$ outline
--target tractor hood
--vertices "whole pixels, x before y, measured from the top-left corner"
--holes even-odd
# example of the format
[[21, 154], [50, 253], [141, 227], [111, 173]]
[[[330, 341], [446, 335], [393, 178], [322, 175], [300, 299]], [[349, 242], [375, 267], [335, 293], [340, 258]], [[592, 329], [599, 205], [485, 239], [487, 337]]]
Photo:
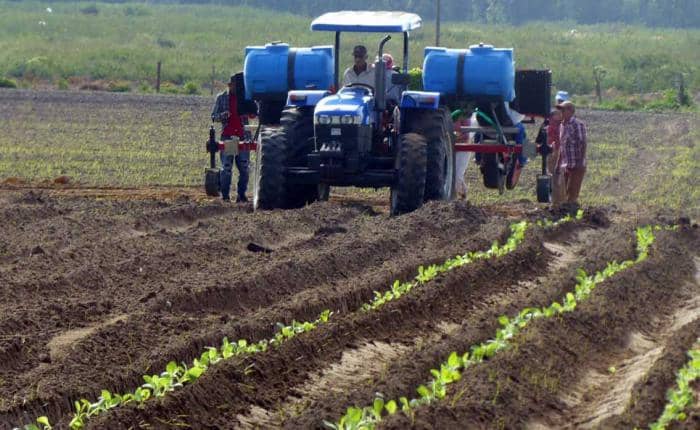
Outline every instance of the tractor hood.
[[[326, 123], [339, 124], [343, 116], [353, 116], [353, 124], [364, 125], [369, 125], [371, 118], [370, 112], [372, 111], [373, 102], [373, 97], [369, 95], [362, 89], [351, 89], [345, 88], [337, 94], [329, 96], [323, 99], [316, 105], [315, 112], [315, 118], [316, 122], [322, 124]], [[318, 121], [322, 117], [324, 117], [322, 121]]]

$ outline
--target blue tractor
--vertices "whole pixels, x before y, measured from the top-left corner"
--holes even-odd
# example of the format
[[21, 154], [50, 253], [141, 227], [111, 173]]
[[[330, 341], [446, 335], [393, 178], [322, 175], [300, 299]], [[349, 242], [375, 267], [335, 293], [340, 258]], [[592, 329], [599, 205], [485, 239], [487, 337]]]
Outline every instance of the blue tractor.
[[[351, 186], [376, 188], [391, 187], [391, 213], [396, 215], [413, 211], [429, 200], [447, 200], [453, 197], [454, 171], [454, 136], [449, 110], [440, 105], [440, 94], [405, 90], [408, 83], [408, 53], [409, 33], [421, 27], [421, 18], [414, 14], [398, 12], [352, 12], [326, 13], [311, 23], [312, 31], [335, 31], [335, 46], [293, 49], [283, 44], [271, 44], [247, 49], [244, 73], [246, 97], [261, 102], [262, 122], [271, 123], [276, 119], [272, 111], [281, 94], [286, 96], [278, 127], [264, 126], [257, 150], [256, 182], [254, 202], [256, 209], [295, 208], [317, 200], [327, 199], [332, 186]], [[387, 34], [378, 44], [374, 85], [355, 84], [339, 88], [339, 55], [341, 32], [401, 33], [403, 37], [403, 73], [394, 73], [389, 77], [382, 57], [384, 45], [392, 38]], [[387, 84], [401, 86], [402, 98], [395, 106], [386, 101]]]
[[[482, 109], [484, 117], [493, 117], [497, 142], [511, 148], [499, 121], [499, 112], [515, 99], [517, 76], [514, 69], [512, 51], [483, 45], [464, 50], [426, 49], [422, 80], [424, 91], [408, 90], [409, 33], [421, 27], [421, 17], [411, 13], [346, 11], [324, 14], [312, 22], [311, 31], [335, 31], [335, 45], [292, 49], [287, 44], [277, 43], [246, 48], [244, 76], [245, 99], [257, 101], [262, 130], [256, 156], [254, 205], [256, 209], [297, 208], [314, 201], [328, 199], [331, 186], [348, 186], [391, 189], [390, 207], [393, 215], [412, 212], [429, 200], [449, 200], [453, 198], [455, 178], [455, 138], [450, 109]], [[378, 43], [374, 85], [356, 84], [340, 87], [340, 41], [342, 32], [365, 32], [386, 34]], [[396, 72], [388, 71], [382, 57], [384, 46], [392, 38], [388, 33], [403, 34], [403, 54], [402, 69]], [[482, 169], [487, 187], [492, 185], [494, 173], [502, 175], [505, 158], [487, 153]], [[400, 100], [387, 100], [387, 85], [399, 86]], [[524, 93], [532, 93], [532, 83], [528, 80]], [[520, 101], [527, 108], [528, 100]]]

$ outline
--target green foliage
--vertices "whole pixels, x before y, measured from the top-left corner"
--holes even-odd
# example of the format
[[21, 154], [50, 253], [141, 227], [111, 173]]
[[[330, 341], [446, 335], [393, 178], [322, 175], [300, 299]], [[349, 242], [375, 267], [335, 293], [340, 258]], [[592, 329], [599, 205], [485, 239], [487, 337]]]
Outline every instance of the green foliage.
[[[651, 25], [678, 27], [700, 27], [700, 6], [693, 0], [676, 0], [672, 1], [650, 0], [588, 0], [584, 2], [573, 0], [530, 0], [526, 1], [502, 0], [476, 0], [468, 2], [461, 0], [442, 0], [442, 18], [447, 21], [481, 21], [492, 23], [520, 24], [531, 21], [545, 20], [550, 21], [563, 20], [582, 23], [617, 22], [644, 23]], [[279, 10], [312, 16], [325, 12], [347, 9], [347, 3], [340, 0], [257, 0], [253, 2], [249, 0], [229, 0], [227, 4], [253, 4], [258, 7]], [[420, 14], [425, 20], [432, 21], [435, 15], [435, 2], [430, 0], [414, 0], [410, 2], [398, 2], [394, 0], [356, 0], [353, 4], [353, 9], [390, 10], [403, 7]], [[220, 3], [214, 0], [186, 0], [182, 2], [201, 3]], [[166, 3], [171, 0], [155, 0], [156, 3]]]
[[107, 87], [108, 91], [113, 92], [127, 92], [131, 91], [131, 87], [129, 82], [119, 81], [113, 81], [115, 82], [110, 82]]
[[182, 89], [174, 84], [170, 82], [162, 82], [160, 88], [160, 92], [164, 94], [182, 94]]
[[685, 408], [693, 405], [695, 401], [693, 391], [691, 385], [696, 379], [700, 378], [700, 346], [688, 352], [689, 360], [682, 368], [678, 370], [676, 378], [676, 385], [673, 389], [669, 389], [666, 395], [667, 401], [664, 410], [658, 420], [650, 425], [650, 430], [664, 430], [675, 421], [683, 421], [686, 419]]
[[69, 88], [69, 84], [67, 80], [65, 79], [59, 79], [56, 85], [59, 90], [68, 90]]
[[[70, 430], [78, 430], [84, 428], [88, 419], [101, 414], [113, 408], [132, 403], [138, 405], [142, 404], [152, 398], [160, 398], [177, 389], [196, 381], [212, 366], [222, 361], [246, 354], [254, 354], [266, 351], [271, 346], [277, 347], [282, 343], [298, 335], [315, 329], [318, 325], [327, 323], [333, 313], [326, 309], [315, 321], [301, 323], [294, 321], [288, 327], [279, 323], [279, 329], [271, 340], [262, 340], [251, 345], [245, 338], [232, 343], [225, 337], [220, 347], [207, 347], [198, 358], [195, 358], [190, 366], [172, 361], [167, 364], [165, 370], [159, 374], [143, 376], [144, 383], [132, 392], [121, 394], [112, 393], [103, 389], [97, 401], [91, 402], [85, 398], [74, 402], [74, 414], [69, 424]], [[37, 419], [37, 424], [45, 424], [42, 429], [32, 424], [24, 427], [25, 430], [51, 430], [47, 417], [41, 417]]]
[[692, 111], [695, 107], [693, 102], [686, 96], [679, 95], [677, 90], [666, 90], [657, 95], [652, 98], [645, 97], [644, 99], [639, 96], [623, 96], [614, 98], [610, 100], [605, 100], [601, 103], [597, 105], [586, 105], [589, 107], [606, 110], [628, 111], [641, 110], [654, 112], [663, 111]]
[[138, 17], [151, 16], [153, 12], [149, 9], [140, 5], [127, 5], [124, 10], [124, 16], [133, 16]]
[[156, 41], [159, 47], [164, 48], [174, 48], [176, 47], [176, 43], [172, 40], [161, 37], [159, 37]]
[[85, 15], [98, 15], [99, 11], [98, 7], [94, 4], [93, 4], [80, 9], [80, 12]]
[[[228, 359], [245, 354], [254, 354], [265, 351], [271, 347], [276, 347], [300, 334], [314, 330], [317, 326], [328, 323], [332, 315], [332, 311], [324, 310], [314, 322], [302, 322], [292, 321], [291, 325], [278, 324], [278, 330], [271, 339], [251, 344], [243, 338], [232, 344], [226, 337], [219, 348], [208, 347], [189, 366], [171, 361], [160, 374], [143, 376], [144, 383], [131, 393], [115, 394], [103, 389], [98, 400], [92, 404], [87, 398], [74, 402], [75, 412], [69, 426], [72, 430], [82, 429], [89, 418], [100, 414], [112, 408], [131, 403], [141, 404], [152, 398], [162, 397], [175, 390], [200, 378], [211, 366]], [[455, 268], [463, 266], [476, 260], [503, 256], [514, 251], [523, 240], [528, 224], [526, 220], [510, 225], [511, 235], [503, 246], [496, 242], [486, 251], [472, 252], [448, 260], [441, 265], [420, 266], [414, 283], [404, 283], [396, 280], [385, 294], [375, 292], [375, 299], [360, 308], [365, 312], [378, 309], [388, 301], [398, 299], [416, 286], [429, 282], [439, 275]], [[461, 375], [458, 371], [463, 361], [455, 352], [448, 358], [447, 363], [433, 373], [437, 381], [419, 389], [428, 399], [445, 397], [446, 385], [459, 379]], [[384, 410], [394, 414], [399, 407], [396, 401], [385, 402], [381, 399], [376, 399], [370, 410], [348, 409], [348, 416], [338, 424], [326, 423], [329, 428], [362, 428], [350, 427], [351, 423], [371, 419], [376, 421], [380, 420]], [[556, 222], [548, 222], [545, 227], [556, 226], [575, 218], [568, 217]], [[399, 400], [405, 413], [409, 410], [409, 403], [404, 397]], [[584, 212], [580, 211], [576, 219], [582, 218]], [[508, 322], [504, 318], [503, 325]]]
[[477, 260], [503, 256], [515, 250], [520, 243], [524, 240], [524, 236], [527, 228], [527, 223], [523, 221], [510, 226], [511, 235], [504, 245], [500, 245], [496, 242], [486, 251], [469, 252], [463, 255], [452, 258], [439, 265], [432, 265], [427, 267], [421, 266], [418, 268], [418, 272], [413, 281], [403, 282], [397, 280], [391, 285], [390, 289], [382, 293], [375, 291], [373, 300], [369, 303], [363, 305], [362, 310], [366, 312], [378, 309], [390, 301], [398, 299], [409, 292], [416, 287], [431, 281], [441, 274], [448, 272], [454, 269], [471, 263]]
[[414, 68], [409, 71], [409, 79], [410, 79], [408, 87], [411, 90], [419, 91], [423, 90], [422, 73], [422, 68]]
[[[648, 258], [649, 249], [655, 239], [653, 232], [655, 228], [651, 226], [637, 228], [635, 234], [637, 241], [637, 258], [620, 263], [609, 262], [604, 269], [589, 276], [584, 270], [579, 269], [574, 291], [566, 294], [561, 304], [556, 302], [545, 308], [525, 308], [512, 318], [501, 316], [498, 320], [501, 327], [496, 333], [494, 338], [471, 347], [468, 352], [461, 354], [454, 352], [436, 369], [431, 370], [432, 379], [428, 383], [417, 388], [418, 397], [410, 400], [401, 397], [400, 401], [405, 407], [401, 410], [409, 415], [410, 410], [445, 398], [448, 385], [459, 380], [464, 369], [490, 358], [510, 346], [511, 340], [533, 320], [541, 318], [548, 318], [574, 311], [579, 303], [588, 299], [597, 285], [618, 273]], [[364, 408], [350, 407], [337, 423], [327, 423], [327, 427], [337, 430], [358, 429], [372, 430], [382, 419], [384, 415], [376, 413], [377, 402]], [[677, 417], [677, 412], [693, 401], [691, 393], [689, 399], [687, 393], [679, 391], [669, 395], [669, 400], [673, 399], [674, 404], [682, 406], [672, 408]], [[683, 380], [678, 385], [687, 389], [691, 381], [698, 376], [690, 371], [681, 371]], [[397, 413], [394, 402], [390, 410], [386, 406], [384, 411], [388, 414]], [[694, 363], [696, 373], [700, 371], [700, 363]], [[544, 221], [541, 225], [555, 225]], [[579, 212], [575, 218], [580, 218], [583, 214]], [[661, 429], [666, 427], [657, 427], [653, 429]], [[381, 405], [385, 404], [383, 399]]]
[[17, 82], [12, 79], [1, 77], [0, 78], [0, 88], [17, 88]]
[[192, 95], [199, 94], [199, 91], [200, 93], [199, 87], [195, 82], [189, 81], [183, 86], [183, 91], [185, 94]]
[[[216, 5], [150, 4], [99, 4], [98, 15], [85, 15], [79, 12], [95, 4], [65, 1], [54, 5], [54, 12], [48, 16], [36, 1], [12, 2], [0, 0], [0, 8], [7, 13], [0, 14], [0, 38], [3, 42], [3, 52], [0, 56], [0, 72], [24, 80], [78, 77], [139, 82], [155, 79], [155, 61], [163, 60], [163, 80], [181, 84], [190, 80], [200, 85], [210, 81], [213, 64], [222, 79], [242, 67], [244, 47], [276, 40], [291, 42], [296, 46], [331, 44], [333, 39], [327, 32], [309, 32], [309, 17], [251, 8]], [[671, 88], [678, 73], [686, 73], [688, 89], [700, 89], [700, 53], [696, 48], [700, 40], [700, 30], [670, 31], [618, 25], [577, 26], [572, 34], [572, 23], [547, 23], [545, 33], [541, 22], [515, 27], [509, 24], [455, 23], [446, 22], [443, 26], [441, 41], [447, 47], [457, 48], [480, 42], [515, 48], [516, 65], [522, 68], [552, 68], [555, 87], [581, 94], [591, 93], [594, 87], [591, 68], [598, 64], [606, 69], [605, 86], [627, 93], [647, 93]], [[433, 28], [429, 24], [414, 33], [410, 51], [411, 67], [420, 67], [424, 47], [432, 42]], [[343, 37], [341, 65], [349, 65], [351, 61], [349, 50], [354, 43], [377, 44], [378, 35], [348, 34]], [[505, 23], [535, 10], [539, 19], [547, 19], [545, 12], [558, 10], [548, 1], [541, 7], [525, 7], [514, 1], [507, 10], [519, 10], [515, 16], [506, 18]], [[315, 15], [330, 5], [296, 1], [285, 4], [285, 8], [296, 13]], [[449, 17], [456, 19], [462, 13], [472, 15], [468, 6], [449, 7], [449, 2], [443, 6]], [[393, 41], [386, 48], [397, 57], [401, 49], [400, 43]], [[414, 7], [418, 11], [432, 11], [434, 4]], [[559, 9], [555, 17], [565, 18]], [[47, 22], [45, 26], [38, 26], [39, 21]]]
[[[23, 426], [21, 430], [52, 430], [53, 428], [49, 420], [46, 416], [41, 416], [36, 419], [36, 424], [28, 424]], [[14, 430], [20, 430], [18, 427]]]

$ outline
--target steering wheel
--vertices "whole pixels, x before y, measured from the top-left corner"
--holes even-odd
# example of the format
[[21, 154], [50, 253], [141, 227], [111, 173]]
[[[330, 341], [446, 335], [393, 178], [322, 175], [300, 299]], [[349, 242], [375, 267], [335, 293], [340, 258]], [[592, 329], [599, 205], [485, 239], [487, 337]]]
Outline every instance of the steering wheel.
[[368, 91], [368, 94], [373, 94], [374, 92], [374, 87], [370, 85], [362, 83], [353, 83], [343, 87], [346, 88], [360, 88], [364, 89]]

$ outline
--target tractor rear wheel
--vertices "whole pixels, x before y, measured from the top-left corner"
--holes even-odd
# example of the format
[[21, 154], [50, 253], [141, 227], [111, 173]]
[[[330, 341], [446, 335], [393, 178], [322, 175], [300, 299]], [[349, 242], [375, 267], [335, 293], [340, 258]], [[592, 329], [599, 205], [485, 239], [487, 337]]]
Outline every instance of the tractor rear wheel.
[[280, 102], [266, 101], [264, 102], [260, 102], [258, 112], [259, 110], [258, 119], [260, 124], [267, 125], [273, 125], [280, 124], [281, 118], [282, 113], [286, 102]]
[[330, 196], [330, 191], [331, 187], [330, 185], [322, 183], [318, 185], [318, 200], [321, 201], [328, 201]]
[[[287, 166], [301, 167], [305, 167], [307, 162], [306, 156], [314, 150], [314, 141], [313, 108], [300, 108], [293, 107], [285, 109], [282, 113], [280, 122], [283, 130], [286, 132], [287, 142], [286, 150]], [[319, 194], [318, 184], [291, 184], [287, 183], [286, 190], [286, 196], [284, 204], [284, 208], [299, 208], [318, 200]]]
[[313, 150], [313, 112], [309, 109], [289, 108], [284, 110], [280, 120], [282, 126], [278, 129], [270, 129], [263, 131], [258, 172], [259, 176], [257, 190], [254, 203], [255, 209], [273, 209], [278, 208], [289, 209], [301, 207], [318, 199], [318, 188], [316, 184], [290, 184], [287, 180], [285, 173], [288, 167], [305, 165], [305, 156]]
[[497, 189], [502, 193], [505, 187], [505, 173], [503, 170], [499, 154], [493, 154], [490, 153], [486, 154], [482, 154], [481, 167], [481, 171], [482, 173], [484, 186], [491, 189]]
[[285, 193], [285, 165], [286, 159], [285, 154], [286, 138], [281, 132], [273, 129], [267, 129], [262, 132], [261, 146], [258, 152], [259, 157], [256, 161], [258, 164], [256, 170], [258, 177], [255, 178], [257, 184], [254, 199], [254, 208], [268, 210], [282, 207]]
[[427, 165], [424, 201], [437, 200], [449, 200], [454, 198], [455, 168], [454, 139], [453, 124], [447, 109], [442, 108], [436, 111], [430, 110], [417, 111], [410, 116], [410, 131], [423, 135], [427, 141]]
[[398, 215], [411, 212], [417, 209], [423, 204], [426, 180], [427, 158], [427, 142], [424, 136], [416, 133], [407, 133], [399, 136], [399, 142], [398, 153], [395, 162], [397, 177], [395, 185], [391, 189], [391, 215]]

